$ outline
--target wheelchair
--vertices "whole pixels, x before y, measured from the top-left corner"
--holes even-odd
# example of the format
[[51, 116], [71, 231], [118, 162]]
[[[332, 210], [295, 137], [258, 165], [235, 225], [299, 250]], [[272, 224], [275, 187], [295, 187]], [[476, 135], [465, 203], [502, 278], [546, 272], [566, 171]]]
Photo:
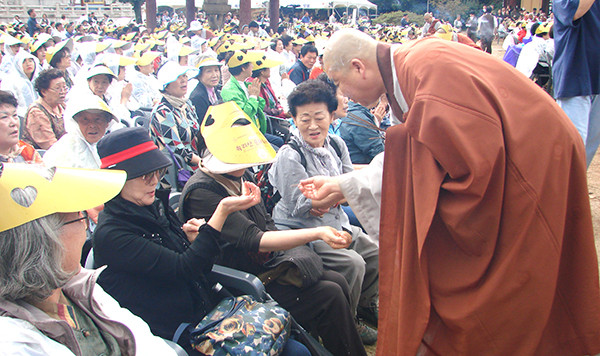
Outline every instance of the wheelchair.
[[540, 60], [534, 69], [532, 74], [530, 78], [539, 86], [545, 91], [553, 97], [552, 69], [551, 64], [544, 60]]

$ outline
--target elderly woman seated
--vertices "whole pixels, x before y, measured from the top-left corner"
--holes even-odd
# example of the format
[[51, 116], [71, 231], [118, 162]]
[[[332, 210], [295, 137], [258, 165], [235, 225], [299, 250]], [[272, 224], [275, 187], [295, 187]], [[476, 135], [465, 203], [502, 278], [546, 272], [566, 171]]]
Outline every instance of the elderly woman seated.
[[[377, 243], [357, 227], [350, 224], [348, 217], [339, 206], [325, 210], [314, 208], [311, 200], [303, 196], [297, 185], [301, 180], [316, 175], [335, 176], [353, 170], [347, 147], [339, 136], [327, 134], [338, 104], [336, 94], [321, 80], [309, 80], [297, 86], [287, 99], [294, 123], [298, 129], [287, 144], [280, 149], [275, 162], [269, 171], [269, 180], [282, 197], [273, 210], [273, 219], [279, 229], [293, 229], [323, 226], [329, 226], [351, 233], [353, 241], [349, 249], [334, 250], [326, 244], [316, 241], [313, 245], [314, 249], [322, 258], [325, 266], [342, 274], [347, 279], [351, 289], [352, 310], [358, 310], [360, 316], [376, 326], [378, 317], [377, 302], [379, 273], [378, 272], [378, 260], [379, 252]], [[376, 335], [359, 322], [364, 343], [368, 344], [376, 342]]]
[[[249, 183], [245, 184], [243, 194], [223, 200], [218, 206], [215, 213], [206, 224], [196, 219], [190, 219], [183, 225], [168, 204], [168, 192], [155, 190], [160, 178], [171, 163], [151, 140], [144, 128], [125, 128], [109, 134], [99, 142], [98, 149], [103, 168], [122, 169], [127, 172], [127, 181], [118, 196], [106, 203], [93, 237], [95, 261], [97, 265], [108, 265], [97, 281], [123, 306], [128, 308], [148, 322], [153, 332], [162, 337], [171, 339], [181, 322], [192, 323], [200, 321], [215, 305], [216, 295], [209, 286], [206, 278], [220, 252], [218, 241], [223, 223], [229, 214], [256, 205], [260, 200], [260, 193], [257, 187]], [[189, 344], [182, 340], [182, 345], [188, 352], [196, 354]]]
[[74, 43], [73, 39], [68, 39], [61, 42], [57, 43], [53, 46], [47, 49], [46, 56], [47, 61], [51, 67], [57, 69], [62, 73], [64, 78], [66, 82], [67, 90], [69, 90], [73, 87], [74, 83], [73, 78], [68, 70], [72, 63], [71, 60], [71, 52], [73, 51]]
[[159, 104], [153, 111], [151, 125], [151, 134], [158, 146], [162, 148], [168, 146], [175, 153], [181, 156], [190, 167], [194, 168], [198, 166], [200, 159], [196, 153], [196, 136], [199, 131], [199, 121], [193, 105], [185, 98], [189, 78], [197, 76], [198, 70], [188, 67], [183, 67], [169, 60], [158, 72], [158, 79], [160, 83], [163, 97]]
[[190, 101], [195, 107], [198, 118], [202, 121], [209, 107], [223, 102], [220, 92], [218, 88], [221, 77], [221, 68], [222, 64], [215, 58], [210, 55], [200, 55], [197, 59], [197, 66], [200, 72], [197, 76], [198, 82], [196, 86], [190, 95]]
[[[273, 298], [291, 313], [298, 322], [319, 335], [327, 349], [336, 355], [365, 355], [365, 350], [353, 321], [353, 314], [349, 300], [349, 287], [343, 276], [336, 272], [323, 269], [322, 259], [306, 244], [317, 241], [337, 249], [344, 248], [349, 244], [350, 236], [325, 226], [299, 230], [279, 231], [262, 203], [230, 215], [224, 223], [219, 242], [224, 251], [218, 263], [258, 275]], [[221, 202], [242, 194], [244, 182], [252, 180], [252, 175], [246, 168], [271, 162], [276, 154], [247, 115], [232, 101], [209, 108], [202, 126], [202, 133], [207, 146], [202, 149], [202, 165], [188, 182], [183, 191], [179, 212], [184, 219], [214, 217]]]
[[93, 95], [84, 95], [77, 100], [69, 102], [65, 114], [65, 125], [67, 129], [67, 133], [52, 146], [44, 155], [44, 162], [49, 166], [55, 166], [79, 168], [100, 168], [101, 163], [98, 155], [96, 146], [98, 141], [104, 136], [111, 121], [117, 120], [105, 102], [97, 96]]
[[121, 93], [114, 97], [109, 94], [109, 88], [113, 82], [117, 80], [117, 75], [107, 66], [103, 64], [96, 64], [88, 69], [86, 74], [87, 80], [86, 84], [80, 83], [76, 84], [69, 94], [68, 102], [79, 101], [90, 93], [102, 99], [110, 107], [113, 114], [118, 120], [116, 125], [111, 125], [111, 130], [122, 128], [121, 121], [131, 124], [131, 114], [126, 105], [131, 95], [131, 86], [122, 89]]
[[100, 204], [117, 194], [125, 180], [124, 172], [92, 171], [65, 168], [49, 169], [36, 165], [0, 163], [0, 205], [0, 331], [1, 354], [44, 355], [173, 355], [174, 351], [163, 340], [152, 335], [146, 323], [122, 307], [95, 283], [100, 271], [83, 270], [79, 264], [82, 245], [85, 240], [85, 225], [80, 211]]
[[154, 63], [158, 57], [160, 62], [161, 52], [146, 52], [139, 57], [134, 65], [135, 71], [127, 71], [127, 79], [133, 85], [132, 96], [140, 105], [140, 107], [148, 110], [152, 109], [160, 100], [162, 97], [159, 90], [160, 88], [158, 81], [154, 73]]
[[28, 52], [23, 50], [18, 52], [13, 60], [14, 62], [14, 68], [11, 75], [4, 78], [0, 83], [0, 88], [4, 90], [10, 91], [16, 96], [19, 103], [18, 108], [18, 113], [19, 117], [24, 118], [30, 105], [39, 98], [34, 86], [35, 80], [43, 68], [36, 62], [35, 57]]
[[0, 90], [0, 162], [13, 162], [17, 163], [26, 162], [42, 163], [42, 159], [32, 146], [25, 142], [19, 140], [19, 133], [20, 121], [17, 112], [18, 101], [12, 93]]
[[57, 141], [65, 132], [64, 122], [63, 118], [64, 104], [68, 89], [63, 72], [56, 69], [49, 69], [41, 72], [35, 82], [35, 89], [41, 97], [29, 107], [25, 118], [22, 136], [23, 140], [38, 149], [47, 149]]

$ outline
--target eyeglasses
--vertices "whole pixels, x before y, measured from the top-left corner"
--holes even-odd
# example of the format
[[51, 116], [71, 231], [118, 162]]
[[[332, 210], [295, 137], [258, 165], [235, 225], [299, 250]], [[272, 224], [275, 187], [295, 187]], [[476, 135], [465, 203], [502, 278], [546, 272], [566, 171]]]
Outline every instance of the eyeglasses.
[[52, 91], [57, 93], [68, 92], [68, 88], [66, 85], [64, 86], [53, 88], [48, 88], [48, 90]]
[[168, 168], [161, 168], [161, 169], [145, 174], [141, 176], [142, 180], [147, 184], [151, 184], [152, 181], [155, 175], [156, 175], [159, 181], [165, 176], [167, 169]]
[[77, 222], [82, 220], [86, 220], [87, 223], [88, 215], [86, 211], [81, 211], [83, 212], [79, 212], [79, 218], [68, 221], [62, 224], [64, 225], [62, 226]]

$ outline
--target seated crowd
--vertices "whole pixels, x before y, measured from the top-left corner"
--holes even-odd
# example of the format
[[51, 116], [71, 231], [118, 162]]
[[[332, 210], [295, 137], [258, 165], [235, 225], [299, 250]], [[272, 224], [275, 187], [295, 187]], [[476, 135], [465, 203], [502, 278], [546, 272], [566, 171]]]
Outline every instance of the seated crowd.
[[[67, 39], [59, 43], [42, 35], [29, 45], [13, 46], [11, 81], [2, 80], [0, 94], [0, 186], [5, 194], [2, 211], [15, 211], [2, 218], [0, 233], [0, 330], [11, 331], [0, 339], [0, 345], [12, 351], [26, 346], [30, 351], [48, 354], [170, 354], [174, 352], [163, 339], [172, 340], [181, 323], [197, 323], [215, 307], [220, 298], [207, 279], [215, 263], [257, 275], [270, 296], [334, 355], [366, 355], [365, 346], [377, 342], [378, 300], [378, 241], [364, 232], [348, 207], [314, 208], [297, 187], [300, 180], [316, 175], [336, 176], [354, 170], [353, 164], [365, 164], [383, 150], [385, 118], [389, 116], [385, 98], [373, 109], [349, 102], [315, 63], [320, 50], [313, 41], [293, 40], [286, 35], [271, 42], [235, 34], [187, 42], [172, 33], [142, 37], [134, 47], [115, 40]], [[291, 338], [284, 348], [283, 355], [310, 355], [309, 349]], [[263, 189], [270, 187], [280, 196], [267, 208]], [[188, 354], [203, 353], [184, 339], [178, 341]], [[81, 269], [90, 253], [96, 270]], [[267, 186], [257, 187], [259, 173], [267, 179]], [[168, 45], [174, 40], [179, 46], [172, 52]]]
[[[258, 354], [260, 328], [278, 345], [267, 352], [273, 355], [367, 355], [366, 345], [378, 344], [378, 352], [399, 355], [496, 353], [500, 350], [597, 350], [597, 276], [589, 243], [593, 237], [584, 180], [579, 168], [579, 137], [547, 96], [530, 79], [552, 94], [554, 45], [553, 20], [542, 14], [498, 12], [499, 25], [485, 6], [481, 18], [449, 23], [426, 12], [422, 29], [404, 17], [400, 26], [371, 25], [368, 18], [330, 17], [328, 24], [312, 22], [307, 11], [301, 20], [285, 19], [278, 28], [267, 28], [264, 17], [241, 26], [236, 16], [224, 15], [225, 28], [212, 32], [202, 11], [189, 25], [175, 13], [158, 15], [158, 29], [88, 15], [74, 22], [38, 23], [31, 8], [27, 27], [18, 19], [0, 27], [0, 222], [0, 354], [55, 355], [213, 355], [217, 343], [230, 342], [244, 350], [226, 354]], [[558, 126], [546, 126], [559, 141], [541, 148], [556, 161], [563, 146], [562, 164], [577, 188], [565, 193], [566, 220], [549, 227], [546, 217], [564, 213], [557, 204], [540, 204], [567, 181], [526, 174], [532, 166], [520, 133], [539, 128], [539, 112], [546, 113]], [[272, 318], [249, 325], [235, 312], [260, 309], [237, 301], [214, 277], [219, 269], [234, 269], [265, 292], [263, 306], [276, 304], [289, 323]], [[493, 92], [503, 75], [516, 72], [510, 81], [518, 93], [529, 90], [543, 105], [527, 107], [531, 120], [518, 121], [523, 110], [496, 110], [524, 103]], [[565, 237], [558, 254], [534, 265], [514, 243], [543, 245], [540, 235]], [[452, 80], [436, 82], [438, 75], [473, 73], [465, 90], [485, 95], [495, 110], [472, 109]], [[505, 37], [506, 60], [517, 69], [489, 61], [495, 34]], [[522, 202], [534, 217], [515, 241], [511, 228], [523, 229], [523, 213], [507, 202]], [[532, 276], [517, 288], [502, 290], [503, 281], [514, 282], [511, 269]], [[383, 318], [379, 319], [380, 231], [383, 250], [381, 257]], [[497, 143], [468, 138], [480, 129], [499, 139]], [[579, 286], [573, 275], [594, 281], [587, 293], [576, 293]], [[445, 53], [444, 66], [418, 59]], [[502, 328], [500, 324], [526, 325], [531, 320], [533, 327]], [[486, 120], [471, 120], [464, 112], [475, 112]], [[467, 248], [474, 241], [485, 247], [483, 252]], [[517, 179], [495, 172], [519, 172]], [[246, 337], [241, 347], [232, 337]]]

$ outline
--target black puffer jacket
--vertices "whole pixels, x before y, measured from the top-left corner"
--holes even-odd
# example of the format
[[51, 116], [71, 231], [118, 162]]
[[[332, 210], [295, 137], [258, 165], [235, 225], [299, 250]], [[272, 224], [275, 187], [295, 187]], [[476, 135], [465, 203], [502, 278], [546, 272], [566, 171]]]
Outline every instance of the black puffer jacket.
[[107, 269], [99, 276], [98, 283], [123, 306], [146, 321], [154, 334], [170, 340], [181, 322], [196, 322], [214, 307], [214, 296], [205, 277], [211, 270], [220, 253], [220, 249], [217, 243], [220, 233], [207, 225], [203, 226], [194, 242], [190, 244], [181, 228], [182, 224], [173, 211], [162, 199], [156, 199], [153, 205], [140, 207], [118, 196], [106, 203], [99, 217], [99, 222], [93, 237], [94, 254], [96, 266], [108, 265]]

